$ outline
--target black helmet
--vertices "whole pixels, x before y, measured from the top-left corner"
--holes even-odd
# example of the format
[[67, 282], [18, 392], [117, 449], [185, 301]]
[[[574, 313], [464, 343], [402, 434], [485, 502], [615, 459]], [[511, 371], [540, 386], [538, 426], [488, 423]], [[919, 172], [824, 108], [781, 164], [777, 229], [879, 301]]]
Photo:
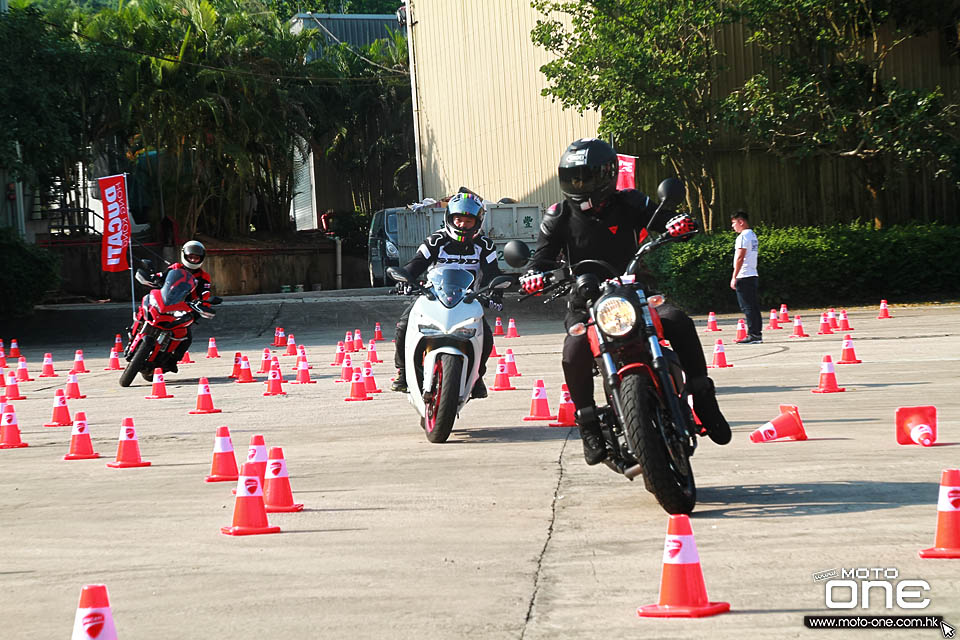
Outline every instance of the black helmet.
[[197, 270], [201, 269], [205, 259], [205, 248], [203, 244], [198, 241], [187, 241], [182, 247], [181, 252], [181, 264], [186, 268], [190, 270]]
[[[447, 236], [455, 242], [462, 243], [471, 241], [480, 233], [485, 210], [481, 197], [471, 193], [457, 193], [448, 201], [444, 219], [444, 229]], [[471, 229], [462, 229], [457, 227], [452, 219], [456, 216], [469, 216], [475, 218], [475, 223]]]
[[558, 174], [561, 191], [566, 199], [578, 204], [585, 211], [605, 203], [615, 191], [618, 177], [618, 159], [615, 151], [608, 143], [596, 138], [585, 138], [572, 142], [561, 156], [558, 169]]

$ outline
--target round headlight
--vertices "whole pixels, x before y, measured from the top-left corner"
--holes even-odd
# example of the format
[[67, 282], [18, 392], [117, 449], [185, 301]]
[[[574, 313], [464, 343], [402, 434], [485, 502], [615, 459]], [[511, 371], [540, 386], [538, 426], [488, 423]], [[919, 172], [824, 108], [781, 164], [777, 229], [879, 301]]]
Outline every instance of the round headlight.
[[636, 322], [636, 310], [627, 300], [621, 297], [614, 296], [601, 301], [596, 309], [596, 320], [600, 330], [604, 333], [613, 337], [621, 337], [632, 330]]

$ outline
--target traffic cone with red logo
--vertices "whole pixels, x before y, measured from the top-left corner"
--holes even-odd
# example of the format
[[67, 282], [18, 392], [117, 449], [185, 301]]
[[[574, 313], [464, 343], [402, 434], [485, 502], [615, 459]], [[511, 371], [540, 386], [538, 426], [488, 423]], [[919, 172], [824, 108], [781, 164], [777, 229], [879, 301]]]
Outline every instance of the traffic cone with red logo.
[[344, 400], [348, 402], [372, 400], [366, 393], [366, 386], [363, 377], [362, 369], [358, 367], [353, 370], [353, 375], [351, 383], [350, 395]]
[[547, 426], [554, 427], [565, 427], [576, 426], [575, 417], [575, 406], [572, 402], [567, 385], [564, 383], [561, 390], [561, 399], [559, 404], [557, 422], [551, 423]]
[[372, 370], [372, 366], [369, 362], [362, 365], [362, 372], [365, 388], [367, 394], [378, 394], [382, 392], [377, 386]]
[[216, 358], [220, 358], [215, 339], [214, 337], [210, 337], [208, 343], [208, 348], [206, 358], [209, 359]]
[[215, 408], [213, 402], [208, 379], [202, 376], [199, 381], [196, 409], [189, 412], [189, 414], [203, 414], [220, 413], [221, 409]]
[[827, 313], [823, 312], [820, 319], [819, 329], [816, 335], [832, 335], [833, 333], [828, 320]]
[[529, 415], [522, 418], [525, 421], [550, 420], [556, 420], [558, 415], [550, 415], [549, 407], [546, 390], [544, 386], [543, 380], [536, 380], [533, 388]]
[[121, 334], [117, 333], [115, 336], [114, 350], [119, 354], [124, 352], [124, 345], [123, 340]]
[[150, 466], [151, 462], [142, 460], [133, 419], [132, 417], [127, 417], [123, 419], [119, 437], [117, 452], [115, 461], [107, 463], [106, 466], [113, 468], [122, 468], [143, 467]]
[[310, 379], [308, 364], [305, 358], [298, 358], [298, 366], [296, 379], [290, 384], [314, 384], [317, 382]]
[[887, 304], [887, 300], [883, 299], [885, 300], [881, 300], [879, 312], [877, 319], [888, 319], [892, 318], [889, 312]]
[[68, 375], [68, 381], [66, 387], [66, 399], [82, 399], [86, 398], [86, 395], [81, 395], [80, 393], [77, 374], [72, 373]]
[[17, 381], [20, 382], [27, 382], [35, 380], [30, 377], [25, 357], [21, 356], [18, 359], [18, 365], [16, 373]]
[[506, 349], [505, 361], [507, 368], [507, 374], [511, 377], [521, 377], [522, 374], [518, 372], [516, 363], [514, 355], [512, 349]]
[[282, 354], [285, 356], [297, 356], [297, 350], [296, 345], [295, 336], [292, 332], [287, 339], [287, 345], [286, 351]]
[[76, 350], [75, 355], [73, 367], [69, 373], [71, 374], [90, 373], [90, 371], [86, 369], [83, 356], [83, 350]]
[[835, 308], [829, 308], [827, 312], [827, 319], [831, 330], [839, 329], [839, 325], [838, 320], [836, 313]]
[[186, 351], [185, 351], [181, 359], [177, 364], [191, 364], [196, 362], [192, 360], [188, 350]]
[[262, 482], [264, 481], [268, 457], [264, 438], [262, 434], [255, 434], [251, 436], [247, 452], [246, 463], [253, 465], [253, 470]]
[[118, 353], [115, 349], [111, 349], [109, 359], [108, 366], [103, 371], [110, 371], [123, 370], [123, 367], [120, 366], [119, 360]]
[[855, 329], [850, 326], [846, 310], [842, 309], [840, 313], [839, 326], [839, 331], [852, 331]]
[[237, 383], [251, 383], [256, 382], [252, 375], [251, 369], [248, 358], [245, 356], [241, 356], [241, 366], [239, 375], [235, 381]]
[[60, 388], [55, 391], [53, 407], [52, 417], [50, 422], [43, 425], [45, 427], [50, 427], [71, 426], [72, 422], [64, 393]]
[[370, 340], [369, 342], [367, 358], [366, 362], [371, 364], [384, 362], [378, 357], [376, 350], [376, 340]]
[[271, 362], [271, 371], [275, 368], [277, 369], [280, 379], [280, 383], [286, 383], [279, 361], [278, 356], [273, 356]]
[[824, 355], [822, 360], [818, 388], [811, 390], [814, 393], [827, 393], [844, 392], [845, 388], [839, 388], [836, 379], [834, 364], [830, 355]]
[[[6, 356], [4, 351], [3, 346], [0, 346], [0, 369], [7, 367], [7, 365]], [[1, 340], [0, 340], [1, 343], [3, 341]]]
[[[298, 360], [302, 358], [305, 361], [307, 361], [307, 369], [313, 369], [313, 366], [309, 363], [304, 345], [301, 344], [297, 346], [298, 354]], [[297, 364], [297, 369], [299, 366]]]
[[7, 400], [23, 400], [27, 397], [21, 395], [15, 375], [12, 371], [7, 373], [6, 385], [4, 393]]
[[271, 364], [271, 353], [270, 349], [266, 348], [263, 351], [260, 368], [257, 373], [269, 373]]
[[338, 341], [335, 356], [335, 360], [328, 365], [330, 366], [342, 366], [345, 353], [345, 345], [344, 341]]
[[926, 447], [932, 446], [936, 442], [937, 436], [937, 415], [935, 406], [916, 406], [914, 407], [897, 407], [895, 414], [896, 436], [897, 444], [906, 445], [917, 444]]
[[515, 338], [519, 337], [515, 320], [514, 318], [510, 318], [508, 322], [508, 326], [507, 331], [505, 338]]
[[781, 304], [779, 312], [779, 323], [785, 323], [789, 322], [790, 318], [788, 313], [788, 309], [786, 304]]
[[18, 358], [22, 355], [19, 348], [17, 339], [11, 339], [9, 355], [12, 358]]
[[797, 315], [794, 318], [794, 333], [788, 338], [805, 338], [810, 335], [805, 333], [802, 323], [801, 316]]
[[364, 346], [362, 337], [359, 329], [355, 329], [354, 334], [354, 347], [355, 351], [359, 352], [364, 350]]
[[778, 322], [778, 315], [776, 309], [771, 309], [770, 311], [769, 322], [766, 329], [771, 330], [778, 330], [782, 329]]
[[494, 391], [513, 390], [517, 387], [512, 386], [507, 371], [507, 365], [505, 359], [501, 357], [498, 362], [494, 384], [490, 389]]
[[727, 363], [724, 346], [722, 340], [718, 339], [715, 345], [712, 364], [708, 365], [708, 368], [727, 368], [735, 366]]
[[280, 533], [280, 526], [270, 526], [267, 519], [263, 497], [262, 480], [251, 463], [243, 463], [235, 491], [236, 497], [232, 525], [220, 528], [222, 534], [236, 536]]
[[850, 335], [845, 335], [843, 339], [841, 357], [837, 364], [855, 364], [863, 362], [856, 357], [852, 339]]
[[278, 329], [278, 335], [275, 346], [280, 347], [285, 347], [287, 344], [287, 337], [284, 328], [280, 327]]
[[943, 469], [941, 476], [937, 508], [938, 516], [934, 547], [919, 551], [919, 558], [960, 558], [960, 469]]
[[71, 640], [117, 640], [118, 636], [112, 615], [106, 586], [101, 584], [89, 584], [82, 587], [81, 593], [75, 617]]
[[638, 607], [637, 614], [642, 617], [705, 617], [729, 611], [730, 605], [725, 602], [709, 602], [701, 569], [699, 555], [688, 516], [682, 515], [670, 515], [663, 554], [663, 567], [658, 604]]
[[294, 503], [286, 464], [281, 447], [271, 447], [268, 458], [264, 495], [265, 509], [267, 513], [288, 512], [298, 512], [303, 510], [304, 505]]
[[279, 346], [278, 343], [279, 337], [280, 327], [276, 327], [275, 330], [273, 341], [270, 345], [271, 347], [275, 347]]
[[341, 372], [341, 377], [334, 382], [339, 383], [347, 383], [352, 381], [353, 377], [353, 372], [352, 361], [349, 355], [345, 355], [342, 363]]
[[240, 370], [241, 366], [242, 356], [241, 352], [236, 352], [235, 354], [233, 368], [231, 373], [227, 378], [233, 379], [237, 379], [240, 374]]
[[165, 385], [165, 381], [163, 372], [161, 368], [155, 368], [154, 371], [152, 385], [151, 394], [145, 397], [145, 399], [162, 399], [175, 397], [171, 394], [168, 394]]
[[87, 459], [94, 459], [100, 457], [99, 453], [93, 451], [92, 443], [86, 416], [84, 412], [81, 411], [76, 413], [71, 433], [71, 438], [69, 451], [63, 458], [64, 461]]
[[266, 383], [267, 385], [267, 389], [263, 394], [263, 396], [269, 396], [288, 395], [284, 390], [283, 392], [282, 383], [284, 382], [278, 362], [275, 366], [271, 366]]
[[204, 479], [207, 483], [230, 481], [237, 481], [239, 474], [229, 429], [227, 426], [219, 426], [216, 431], [211, 468], [210, 474]]
[[747, 332], [745, 322], [742, 318], [738, 320], [736, 336], [735, 337], [735, 342], [741, 342], [747, 338]]
[[718, 325], [715, 312], [711, 311], [708, 313], [707, 326], [705, 331], [710, 332], [717, 332], [722, 330]]
[[780, 405], [779, 409], [781, 413], [776, 417], [751, 433], [750, 438], [751, 442], [758, 443], [770, 441], [782, 438], [789, 438], [796, 441], [806, 440], [807, 438], [797, 407], [793, 405]]
[[373, 341], [382, 341], [384, 340], [382, 332], [380, 323], [376, 321], [375, 325], [374, 336]]
[[502, 321], [501, 317], [496, 317], [495, 322], [495, 328], [494, 326], [493, 336], [504, 336], [505, 334], [503, 327]]
[[[0, 415], [0, 449], [22, 448], [30, 446], [26, 443], [22, 442], [15, 411], [13, 404], [9, 403], [4, 406]], [[8, 396], [8, 400], [13, 399]]]
[[356, 351], [354, 347], [353, 334], [348, 330], [345, 334], [344, 341], [345, 353], [353, 353]]

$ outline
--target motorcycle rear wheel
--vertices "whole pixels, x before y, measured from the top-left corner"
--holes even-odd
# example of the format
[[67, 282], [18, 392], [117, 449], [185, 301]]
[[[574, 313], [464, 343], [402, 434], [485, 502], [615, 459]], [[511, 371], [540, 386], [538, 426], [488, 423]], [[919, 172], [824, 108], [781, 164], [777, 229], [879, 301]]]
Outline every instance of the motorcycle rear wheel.
[[153, 350], [155, 342], [155, 338], [148, 336], [144, 336], [136, 349], [132, 358], [121, 375], [119, 381], [121, 387], [129, 387], [133, 380], [143, 367]]
[[[683, 468], [673, 461], [664, 441], [663, 431], [660, 422], [667, 419], [666, 410], [662, 407], [650, 381], [642, 375], [626, 375], [621, 384], [621, 402], [623, 410], [623, 428], [629, 444], [643, 470], [646, 484], [664, 510], [670, 514], [690, 514], [696, 505], [696, 488], [692, 468], [683, 446], [675, 447], [682, 459]], [[671, 425], [666, 425], [666, 429], [672, 429]]]
[[462, 360], [450, 354], [442, 354], [435, 360], [434, 373], [433, 398], [426, 408], [427, 415], [424, 419], [424, 428], [427, 439], [432, 443], [443, 443], [449, 438], [456, 416], [459, 400], [459, 383], [462, 373]]

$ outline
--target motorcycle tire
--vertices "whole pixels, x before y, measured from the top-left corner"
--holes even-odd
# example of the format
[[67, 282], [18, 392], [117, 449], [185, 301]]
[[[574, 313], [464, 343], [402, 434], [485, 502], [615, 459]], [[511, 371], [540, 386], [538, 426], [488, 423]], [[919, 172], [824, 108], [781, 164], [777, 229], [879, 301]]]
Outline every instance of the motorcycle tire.
[[148, 336], [144, 336], [135, 351], [133, 356], [130, 361], [126, 366], [120, 377], [120, 387], [129, 387], [133, 380], [143, 367], [153, 350], [155, 342], [155, 338]]
[[459, 403], [459, 389], [462, 372], [462, 360], [450, 354], [442, 354], [435, 360], [434, 371], [434, 391], [433, 398], [427, 408], [427, 417], [423, 420], [425, 435], [430, 443], [443, 443], [449, 438], [456, 416]]
[[667, 514], [690, 514], [696, 505], [696, 488], [692, 468], [684, 451], [680, 454], [687, 467], [678, 469], [665, 444], [660, 422], [666, 418], [666, 409], [662, 407], [650, 381], [642, 375], [628, 375], [622, 380], [620, 394], [623, 412], [622, 419], [624, 431], [629, 444], [643, 470], [645, 483]]

